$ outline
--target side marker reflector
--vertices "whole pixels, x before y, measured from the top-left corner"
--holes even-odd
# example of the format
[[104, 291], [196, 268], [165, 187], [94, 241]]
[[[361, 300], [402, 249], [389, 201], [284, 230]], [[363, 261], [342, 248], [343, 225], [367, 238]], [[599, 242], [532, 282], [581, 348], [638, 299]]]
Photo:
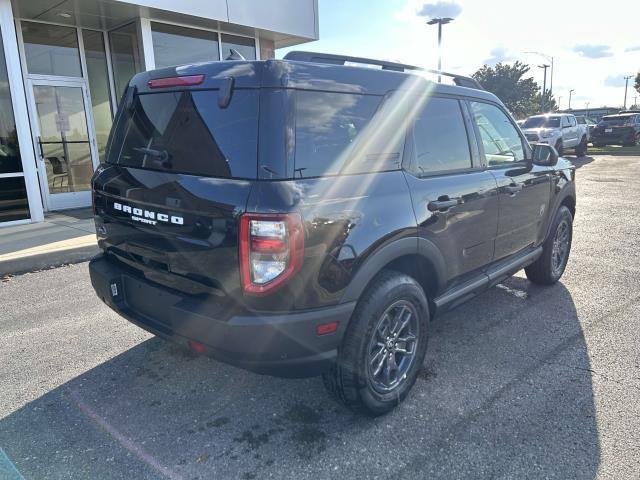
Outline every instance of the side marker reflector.
[[317, 326], [316, 331], [317, 335], [320, 336], [330, 334], [336, 332], [338, 327], [338, 322], [329, 322], [331, 323], [322, 324]]

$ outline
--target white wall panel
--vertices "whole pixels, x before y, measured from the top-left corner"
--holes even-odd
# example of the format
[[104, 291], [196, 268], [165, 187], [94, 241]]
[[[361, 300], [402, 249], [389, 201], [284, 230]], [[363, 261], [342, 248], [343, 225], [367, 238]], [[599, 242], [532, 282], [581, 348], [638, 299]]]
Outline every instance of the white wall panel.
[[[227, 22], [227, 0], [132, 0], [115, 0], [121, 3], [136, 5], [164, 10], [199, 17]], [[254, 0], [252, 3], [260, 4], [262, 0]], [[236, 0], [230, 0], [231, 4]]]
[[317, 25], [316, 0], [228, 0], [229, 22], [242, 25], [246, 25], [266, 30], [313, 39], [318, 38]]

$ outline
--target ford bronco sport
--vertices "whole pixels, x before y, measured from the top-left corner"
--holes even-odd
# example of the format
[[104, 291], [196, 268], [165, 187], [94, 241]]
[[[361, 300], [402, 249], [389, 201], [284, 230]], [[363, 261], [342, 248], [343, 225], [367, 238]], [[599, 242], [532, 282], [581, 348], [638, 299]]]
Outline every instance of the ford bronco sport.
[[[413, 385], [424, 360], [431, 319], [524, 269], [531, 282], [553, 284], [562, 276], [569, 256], [575, 207], [574, 167], [547, 144], [531, 148], [502, 103], [469, 78], [451, 75], [454, 85], [428, 81], [427, 74], [405, 65], [350, 57], [296, 52], [281, 60], [219, 62], [164, 69], [135, 75], [124, 94], [114, 123], [105, 160], [93, 177], [93, 199], [100, 254], [90, 262], [91, 281], [99, 298], [124, 317], [155, 335], [253, 372], [290, 377], [322, 375], [328, 389], [340, 402], [370, 415], [384, 414], [404, 399]], [[350, 65], [358, 63], [378, 65], [377, 70]]]

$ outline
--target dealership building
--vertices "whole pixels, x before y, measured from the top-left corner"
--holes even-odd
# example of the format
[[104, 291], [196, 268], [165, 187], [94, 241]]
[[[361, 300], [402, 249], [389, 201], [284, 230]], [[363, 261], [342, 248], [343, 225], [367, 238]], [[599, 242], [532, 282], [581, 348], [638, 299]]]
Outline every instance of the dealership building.
[[0, 0], [0, 226], [42, 221], [46, 212], [87, 206], [91, 205], [90, 178], [102, 159], [117, 104], [130, 78], [137, 72], [181, 64], [239, 58], [238, 54], [247, 59], [273, 59], [275, 50], [318, 39], [318, 0]]

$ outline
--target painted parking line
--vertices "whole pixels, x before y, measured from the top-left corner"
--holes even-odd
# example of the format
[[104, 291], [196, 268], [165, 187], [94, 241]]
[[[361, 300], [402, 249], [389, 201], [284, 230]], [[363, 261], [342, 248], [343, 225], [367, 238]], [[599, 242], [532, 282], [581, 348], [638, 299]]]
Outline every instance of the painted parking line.
[[24, 480], [24, 477], [20, 473], [15, 466], [10, 460], [2, 448], [0, 448], [0, 479], [5, 480]]

